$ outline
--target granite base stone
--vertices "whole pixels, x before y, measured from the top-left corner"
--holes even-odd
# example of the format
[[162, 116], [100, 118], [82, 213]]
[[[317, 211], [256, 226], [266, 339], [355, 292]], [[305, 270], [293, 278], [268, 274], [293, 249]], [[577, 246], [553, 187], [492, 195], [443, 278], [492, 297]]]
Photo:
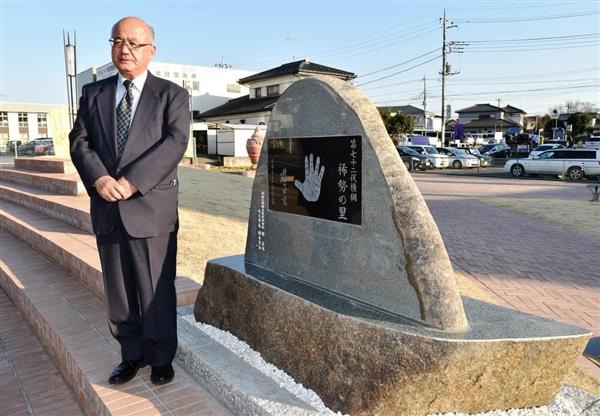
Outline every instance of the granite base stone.
[[178, 348], [175, 361], [184, 368], [195, 379], [238, 415], [257, 416], [318, 416], [324, 414], [310, 404], [298, 398], [280, 386], [271, 378], [261, 373], [227, 348], [219, 343], [187, 321], [186, 316], [192, 312], [191, 307], [179, 307], [178, 312]]
[[559, 391], [564, 378], [573, 365], [591, 335], [589, 331], [468, 298], [462, 298], [470, 327], [464, 332], [443, 331], [411, 321], [387, 315], [327, 292], [320, 292], [300, 281], [245, 265], [242, 255], [213, 260], [207, 264], [204, 285], [199, 293], [194, 313], [197, 320], [230, 332], [261, 353], [265, 360], [284, 370], [298, 382], [315, 391], [330, 409], [354, 415], [413, 415], [451, 412], [474, 413], [502, 409], [536, 407], [550, 403]]

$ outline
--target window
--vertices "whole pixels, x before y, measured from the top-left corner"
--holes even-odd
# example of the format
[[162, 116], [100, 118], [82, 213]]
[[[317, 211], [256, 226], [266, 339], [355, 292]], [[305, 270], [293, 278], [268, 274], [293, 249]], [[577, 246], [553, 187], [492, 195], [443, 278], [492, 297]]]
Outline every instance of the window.
[[255, 98], [259, 98], [262, 97], [262, 88], [258, 87], [260, 88], [255, 88], [254, 91]]
[[26, 127], [28, 126], [27, 113], [18, 113], [18, 121], [19, 127]]
[[191, 90], [191, 82], [189, 81], [184, 81], [183, 84], [184, 88], [189, 90], [190, 88]]
[[239, 84], [227, 84], [227, 92], [233, 93], [237, 93], [241, 92], [241, 88]]
[[196, 79], [196, 74], [194, 73], [191, 74], [192, 79]]
[[8, 126], [8, 113], [6, 112], [0, 112], [0, 126], [4, 127]]
[[156, 75], [159, 76], [161, 75], [161, 71], [156, 71]]
[[274, 96], [278, 96], [279, 94], [279, 85], [273, 85], [267, 87], [267, 96], [271, 97]]
[[188, 78], [188, 74], [187, 73], [183, 73], [183, 78], [186, 79]]
[[37, 116], [38, 128], [46, 128], [47, 126], [47, 114], [38, 114]]
[[173, 76], [176, 78], [179, 78], [179, 72], [174, 72]]
[[198, 91], [199, 89], [199, 81], [192, 81], [192, 89]]
[[170, 77], [170, 72], [169, 71], [165, 71], [164, 73], [165, 77]]

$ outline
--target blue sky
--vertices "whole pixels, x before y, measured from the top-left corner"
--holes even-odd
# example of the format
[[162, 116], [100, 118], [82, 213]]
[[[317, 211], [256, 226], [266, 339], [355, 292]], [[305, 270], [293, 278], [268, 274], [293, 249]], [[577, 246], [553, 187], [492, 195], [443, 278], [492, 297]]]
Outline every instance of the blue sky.
[[377, 105], [422, 105], [423, 77], [427, 80], [427, 108], [440, 114], [440, 83], [442, 31], [439, 21], [445, 8], [448, 19], [459, 26], [448, 30], [448, 40], [468, 43], [462, 52], [448, 55], [454, 71], [461, 71], [447, 80], [447, 102], [456, 110], [477, 103], [508, 104], [524, 109], [529, 114], [543, 114], [551, 107], [569, 100], [581, 100], [600, 105], [600, 1], [219, 1], [52, 1], [0, 0], [1, 101], [53, 103], [66, 103], [62, 29], [77, 30], [78, 70], [101, 65], [110, 61], [108, 38], [112, 24], [122, 16], [136, 15], [148, 21], [156, 30], [157, 61], [212, 66], [221, 60], [237, 69], [260, 71], [297, 59], [307, 58], [314, 62], [354, 72], [360, 76], [353, 82]]

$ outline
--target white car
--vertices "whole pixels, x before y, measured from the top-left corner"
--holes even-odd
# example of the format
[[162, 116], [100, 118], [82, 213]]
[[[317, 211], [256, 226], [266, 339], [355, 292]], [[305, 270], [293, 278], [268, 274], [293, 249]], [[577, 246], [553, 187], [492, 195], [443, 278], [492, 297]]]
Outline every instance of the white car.
[[559, 144], [544, 144], [539, 146], [538, 146], [529, 153], [528, 158], [534, 158], [535, 156], [539, 156], [542, 152], [555, 149], [563, 148], [565, 147]]
[[520, 177], [526, 174], [535, 175], [539, 174], [558, 175], [565, 175], [568, 179], [575, 180], [579, 180], [585, 177], [600, 177], [600, 149], [557, 149], [544, 152], [532, 159], [512, 159], [506, 162], [504, 169], [505, 172], [509, 172], [516, 177]]
[[600, 136], [596, 136], [592, 135], [594, 136], [589, 137], [585, 143], [585, 147], [588, 148], [596, 149], [600, 149]]
[[406, 146], [424, 155], [428, 156], [431, 160], [435, 168], [445, 168], [449, 166], [449, 158], [447, 155], [443, 155], [438, 152], [435, 147], [428, 145], [410, 145]]
[[437, 147], [438, 152], [442, 154], [446, 154], [449, 158], [449, 162], [451, 167], [456, 169], [467, 168], [474, 168], [480, 166], [480, 160], [475, 156], [468, 154], [464, 149], [449, 147]]

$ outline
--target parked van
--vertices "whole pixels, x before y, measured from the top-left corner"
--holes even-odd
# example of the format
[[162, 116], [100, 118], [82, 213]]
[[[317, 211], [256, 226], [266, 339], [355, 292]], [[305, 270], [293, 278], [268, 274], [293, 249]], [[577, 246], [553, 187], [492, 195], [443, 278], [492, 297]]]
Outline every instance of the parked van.
[[449, 166], [449, 158], [447, 155], [443, 155], [438, 152], [435, 147], [427, 145], [410, 145], [406, 146], [412, 149], [425, 156], [429, 157], [433, 164], [434, 168], [445, 168]]
[[579, 180], [585, 177], [600, 177], [600, 149], [555, 149], [546, 151], [531, 159], [513, 159], [506, 162], [504, 169], [506, 172], [510, 172], [513, 176], [518, 177], [528, 174], [535, 175], [539, 174], [558, 175], [563, 175], [572, 180]]
[[600, 149], [600, 136], [590, 136], [585, 143], [584, 147], [588, 148], [599, 149]]

